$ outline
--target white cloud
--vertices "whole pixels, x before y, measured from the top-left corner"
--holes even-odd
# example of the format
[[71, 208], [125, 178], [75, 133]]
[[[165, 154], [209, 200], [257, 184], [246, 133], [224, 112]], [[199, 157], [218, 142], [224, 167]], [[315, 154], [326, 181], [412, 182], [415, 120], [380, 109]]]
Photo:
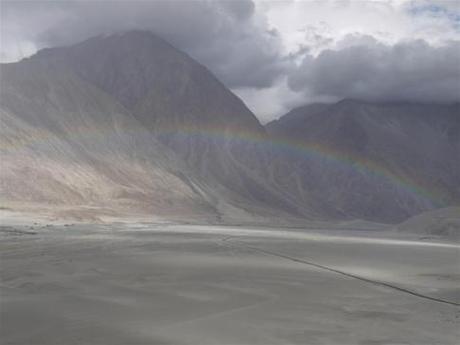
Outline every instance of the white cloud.
[[[303, 81], [291, 90], [282, 82], [270, 88], [268, 92], [251, 92], [247, 90], [241, 95], [255, 109], [261, 109], [264, 119], [279, 116], [279, 111], [286, 108], [282, 100], [276, 95], [306, 103], [318, 101], [333, 101], [345, 97], [356, 97], [379, 98], [376, 93], [382, 92], [381, 98], [387, 97], [391, 101], [390, 92], [382, 90], [383, 86], [373, 85], [374, 90], [367, 90], [369, 94], [365, 95], [361, 92], [346, 92], [346, 84], [351, 79], [344, 79], [342, 84], [344, 88], [339, 92], [325, 92], [327, 86], [333, 86], [322, 80], [337, 69], [322, 68], [319, 60], [307, 69], [309, 59], [313, 60], [325, 50], [339, 51], [350, 47], [360, 45], [373, 47], [382, 43], [391, 51], [393, 47], [404, 42], [425, 41], [428, 45], [420, 58], [427, 66], [414, 66], [415, 70], [399, 70], [401, 81], [392, 80], [400, 86], [410, 86], [409, 80], [413, 80], [415, 74], [420, 73], [420, 78], [431, 76], [435, 87], [414, 87], [404, 93], [407, 99], [419, 99], [427, 96], [426, 100], [455, 100], [455, 81], [437, 80], [437, 76], [444, 73], [441, 69], [449, 68], [456, 79], [454, 62], [457, 55], [460, 60], [460, 52], [450, 49], [449, 66], [436, 66], [435, 61], [440, 58], [439, 51], [433, 48], [449, 45], [449, 41], [460, 41], [460, 1], [414, 1], [410, 0], [342, 1], [329, 0], [319, 1], [296, 1], [271, 2], [258, 1], [255, 9], [264, 13], [269, 27], [277, 30], [282, 40], [285, 54], [291, 54], [299, 67], [291, 69], [290, 75], [291, 85], [295, 79]], [[371, 87], [372, 76], [368, 76], [366, 87]], [[417, 44], [409, 44], [405, 47], [416, 49]], [[387, 53], [381, 58], [390, 58]], [[396, 78], [396, 69], [391, 75]], [[446, 91], [446, 95], [441, 95], [442, 90]], [[393, 94], [395, 100], [399, 95]], [[276, 93], [276, 89], [284, 90]], [[314, 68], [319, 68], [315, 74]], [[304, 75], [308, 69], [309, 75]], [[354, 83], [354, 88], [360, 88]], [[320, 87], [325, 89], [318, 92]], [[386, 86], [390, 88], [390, 82]]]

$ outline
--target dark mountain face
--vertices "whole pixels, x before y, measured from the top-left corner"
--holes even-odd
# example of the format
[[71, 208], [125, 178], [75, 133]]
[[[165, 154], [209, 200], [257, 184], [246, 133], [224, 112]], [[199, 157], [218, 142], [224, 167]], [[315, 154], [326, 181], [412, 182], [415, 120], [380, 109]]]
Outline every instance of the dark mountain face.
[[[392, 104], [375, 104], [346, 100], [336, 104], [311, 106], [297, 109], [278, 120], [266, 125], [269, 132], [279, 140], [287, 140], [313, 150], [315, 154], [297, 155], [285, 160], [279, 169], [291, 171], [290, 178], [297, 181], [296, 185], [281, 181], [292, 194], [300, 195], [309, 194], [342, 211], [346, 216], [390, 222], [398, 221], [430, 208], [460, 203], [460, 143], [458, 134], [460, 130], [460, 105]], [[279, 173], [282, 181], [285, 175]]]

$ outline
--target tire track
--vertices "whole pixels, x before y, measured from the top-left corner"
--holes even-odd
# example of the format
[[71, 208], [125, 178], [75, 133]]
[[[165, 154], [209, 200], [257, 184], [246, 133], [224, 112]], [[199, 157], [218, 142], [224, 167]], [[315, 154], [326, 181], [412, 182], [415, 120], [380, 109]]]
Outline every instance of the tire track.
[[422, 294], [412, 290], [395, 285], [385, 282], [367, 278], [343, 271], [327, 266], [316, 263], [312, 261], [296, 258], [291, 256], [276, 252], [248, 245], [239, 241], [235, 241], [233, 236], [228, 236], [220, 240], [224, 243], [227, 243], [233, 246], [247, 249], [267, 255], [276, 257], [317, 268], [323, 270], [331, 272], [367, 283], [392, 289], [413, 296], [436, 302], [456, 306], [460, 306], [460, 303], [455, 302]]

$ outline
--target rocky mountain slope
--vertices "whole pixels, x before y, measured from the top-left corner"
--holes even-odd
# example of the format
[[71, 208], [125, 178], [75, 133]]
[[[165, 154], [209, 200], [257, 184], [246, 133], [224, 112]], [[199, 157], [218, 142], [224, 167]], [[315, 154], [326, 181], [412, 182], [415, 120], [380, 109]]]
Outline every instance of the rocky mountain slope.
[[126, 208], [153, 214], [190, 216], [199, 214], [217, 219], [235, 212], [241, 218], [241, 212], [252, 214], [299, 214], [296, 204], [286, 199], [281, 192], [257, 179], [257, 174], [242, 163], [253, 155], [252, 144], [238, 139], [234, 134], [243, 131], [257, 137], [265, 135], [265, 131], [256, 118], [237, 97], [228, 90], [205, 68], [167, 43], [148, 32], [135, 31], [104, 37], [96, 37], [70, 47], [45, 49], [19, 63], [1, 65], [1, 136], [2, 144], [1, 195], [3, 200], [72, 205], [89, 205]]
[[377, 104], [348, 100], [329, 105], [320, 104], [303, 107], [294, 110], [277, 120], [267, 124], [267, 130], [278, 140], [298, 149], [287, 155], [280, 152], [282, 164], [278, 168], [291, 174], [279, 172], [280, 181], [291, 194], [301, 197], [308, 195], [335, 207], [347, 216], [389, 222], [399, 221], [425, 210], [460, 203], [460, 105], [411, 104], [407, 103], [389, 104]]
[[81, 79], [66, 69], [37, 64], [33, 61], [25, 61], [18, 64], [2, 66], [1, 112], [1, 197], [7, 201], [28, 202], [57, 205], [89, 205], [113, 208], [134, 209], [149, 212], [171, 213], [188, 210], [195, 212], [206, 212], [209, 207], [204, 199], [176, 174], [187, 169], [172, 158], [166, 148], [153, 137], [125, 108], [99, 89]]
[[373, 221], [396, 222], [428, 209], [460, 203], [460, 171], [460, 126], [459, 105], [373, 104], [354, 101], [343, 101], [333, 105], [315, 104], [296, 109], [264, 128], [248, 108], [204, 67], [150, 32], [133, 31], [114, 35], [96, 37], [72, 46], [45, 49], [20, 62], [1, 65], [0, 110], [0, 199], [2, 206], [31, 204], [55, 210], [62, 208], [106, 211], [114, 215], [135, 213], [171, 219], [234, 222], [312, 219], [317, 220], [358, 218]]

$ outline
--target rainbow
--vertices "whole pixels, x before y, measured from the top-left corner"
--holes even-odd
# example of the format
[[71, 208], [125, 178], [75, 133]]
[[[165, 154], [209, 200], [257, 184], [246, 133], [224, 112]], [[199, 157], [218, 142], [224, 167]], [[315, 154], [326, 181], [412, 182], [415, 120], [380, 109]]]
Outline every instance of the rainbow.
[[[376, 177], [427, 201], [434, 207], [446, 206], [447, 194], [435, 186], [414, 177], [409, 178], [395, 173], [377, 162], [346, 152], [317, 143], [307, 143], [287, 138], [278, 138], [268, 137], [255, 131], [249, 131], [245, 129], [236, 127], [228, 127], [224, 128], [216, 126], [183, 126], [179, 129], [163, 129], [154, 133], [142, 128], [127, 129], [124, 134], [132, 134], [137, 137], [148, 136], [160, 136], [179, 135], [203, 137], [217, 141], [224, 141], [231, 140], [246, 144], [251, 144], [281, 150], [300, 157], [325, 160], [329, 163], [355, 170], [359, 173]], [[35, 131], [25, 138], [11, 142], [0, 142], [0, 151], [15, 151], [42, 144], [47, 145], [54, 136], [45, 131]], [[111, 128], [98, 127], [92, 128], [76, 128], [66, 137], [70, 139], [83, 138], [87, 140], [94, 140], [105, 141], [110, 140], [110, 136], [118, 134]]]
[[218, 140], [224, 138], [241, 141], [245, 143], [271, 147], [275, 149], [284, 151], [300, 157], [303, 156], [314, 159], [321, 159], [336, 165], [352, 169], [362, 174], [373, 176], [379, 178], [383, 181], [387, 182], [431, 203], [432, 207], [442, 207], [447, 205], [445, 201], [448, 197], [446, 194], [434, 185], [427, 187], [427, 183], [415, 177], [408, 178], [397, 174], [393, 172], [386, 167], [374, 161], [359, 156], [349, 152], [344, 152], [319, 143], [309, 143], [302, 141], [286, 138], [278, 138], [268, 137], [252, 131], [248, 131], [240, 128], [223, 130], [216, 127], [209, 127], [205, 129], [194, 127], [181, 128], [181, 132], [175, 131], [167, 131], [165, 135], [174, 134], [179, 134], [203, 136]]

